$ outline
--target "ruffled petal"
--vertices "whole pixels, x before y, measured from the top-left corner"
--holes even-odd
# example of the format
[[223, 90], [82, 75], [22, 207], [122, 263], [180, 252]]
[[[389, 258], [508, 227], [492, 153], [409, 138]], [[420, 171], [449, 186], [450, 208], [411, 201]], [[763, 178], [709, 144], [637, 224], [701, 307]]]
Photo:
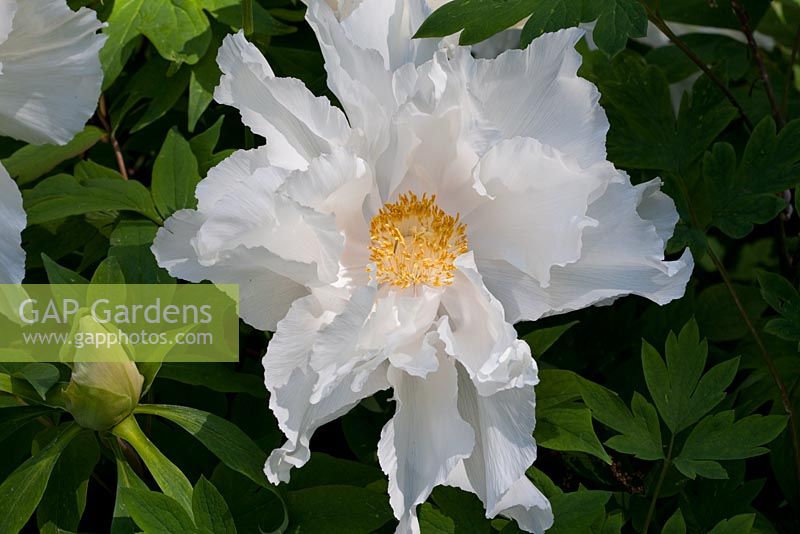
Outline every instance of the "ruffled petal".
[[238, 247], [229, 251], [217, 262], [212, 265], [203, 265], [198, 260], [198, 255], [193, 243], [205, 219], [201, 213], [191, 210], [180, 210], [167, 220], [163, 228], [159, 229], [151, 249], [159, 265], [164, 268], [173, 276], [196, 283], [208, 280], [222, 284], [240, 284], [240, 315], [250, 325], [259, 329], [274, 331], [279, 320], [283, 318], [294, 301], [309, 294], [308, 288], [276, 272], [280, 268], [293, 269], [307, 277], [313, 277], [315, 273], [310, 266], [286, 261], [263, 249], [249, 249]]
[[22, 197], [16, 184], [11, 178], [4, 167], [0, 163], [0, 283], [17, 284], [21, 283], [25, 274], [25, 253], [21, 246], [21, 233], [26, 225], [26, 215], [23, 209]]
[[516, 138], [499, 143], [483, 157], [475, 171], [476, 183], [491, 200], [485, 201], [471, 212], [461, 214], [468, 229], [470, 245], [478, 260], [503, 260], [547, 286], [550, 280], [550, 271], [555, 266], [564, 266], [581, 258], [581, 241], [585, 228], [598, 225], [597, 221], [587, 215], [589, 204], [617, 173], [610, 164], [604, 163], [584, 169], [573, 159], [531, 138]]
[[660, 180], [655, 180], [632, 187], [627, 176], [620, 175], [620, 183], [611, 184], [601, 198], [591, 204], [586, 215], [600, 222], [598, 226], [584, 230], [580, 261], [565, 266], [552, 268], [550, 285], [544, 289], [531, 277], [504, 261], [480, 260], [478, 266], [488, 288], [503, 304], [510, 321], [535, 320], [545, 316], [568, 312], [623, 296], [634, 294], [647, 298], [659, 304], [665, 304], [683, 296], [694, 265], [691, 253], [687, 250], [678, 261], [664, 261], [665, 239], [671, 235], [678, 217], [673, 201], [660, 191]]
[[419, 527], [416, 517], [416, 507], [427, 499], [434, 487], [443, 483], [458, 461], [470, 455], [474, 445], [474, 432], [460, 416], [457, 407], [457, 373], [453, 362], [441, 354], [438, 370], [424, 378], [414, 377], [395, 369], [389, 370], [389, 380], [393, 388], [397, 408], [394, 417], [383, 429], [378, 447], [378, 454], [380, 465], [389, 478], [390, 505], [400, 522], [397, 534], [418, 533]]
[[99, 52], [107, 37], [96, 32], [103, 26], [97, 19], [94, 11], [83, 7], [74, 13], [63, 0], [26, 0], [18, 2], [3, 2], [10, 5], [0, 8], [0, 19], [13, 12], [13, 19], [8, 33], [9, 18], [0, 23], [0, 134], [37, 144], [53, 143], [65, 144], [84, 128], [85, 123], [94, 113], [100, 93], [103, 76], [99, 56]]
[[337, 314], [336, 308], [342, 308], [346, 301], [342, 300], [332, 307], [329, 301], [323, 307], [314, 295], [297, 301], [283, 320], [279, 323], [277, 332], [270, 342], [267, 352], [263, 360], [266, 386], [270, 393], [270, 406], [287, 438], [286, 443], [270, 455], [265, 466], [265, 472], [271, 483], [288, 482], [291, 468], [303, 466], [310, 457], [309, 443], [314, 431], [322, 425], [339, 417], [348, 411], [360, 400], [389, 387], [386, 377], [386, 364], [377, 367], [359, 387], [355, 388], [352, 380], [344, 380], [316, 403], [309, 402], [313, 389], [318, 380], [318, 375], [309, 365], [312, 349], [320, 330], [332, 321]]
[[600, 94], [595, 86], [576, 74], [582, 59], [573, 46], [583, 37], [583, 31], [575, 28], [544, 35], [538, 38], [525, 50], [509, 50], [493, 60], [475, 60], [469, 79], [469, 86], [485, 119], [498, 128], [506, 139], [517, 137], [530, 137], [573, 157], [584, 167], [606, 160], [605, 141], [609, 126], [605, 113], [599, 104]]
[[481, 395], [490, 395], [505, 389], [527, 386], [537, 383], [536, 370], [529, 347], [525, 342], [518, 340], [515, 329], [506, 321], [502, 304], [485, 288], [471, 252], [459, 257], [455, 263], [457, 269], [453, 285], [447, 288], [442, 298], [442, 304], [446, 312], [438, 327], [439, 336], [445, 345], [446, 353], [458, 360], [467, 370]]
[[223, 74], [214, 96], [219, 103], [233, 106], [240, 110], [243, 122], [255, 132], [265, 137], [272, 151], [274, 164], [291, 169], [303, 168], [313, 159], [337, 146], [345, 146], [351, 134], [347, 120], [339, 109], [333, 107], [326, 98], [314, 96], [299, 79], [275, 77], [271, 68], [259, 50], [245, 39], [242, 32], [226, 37], [220, 50], [217, 61]]

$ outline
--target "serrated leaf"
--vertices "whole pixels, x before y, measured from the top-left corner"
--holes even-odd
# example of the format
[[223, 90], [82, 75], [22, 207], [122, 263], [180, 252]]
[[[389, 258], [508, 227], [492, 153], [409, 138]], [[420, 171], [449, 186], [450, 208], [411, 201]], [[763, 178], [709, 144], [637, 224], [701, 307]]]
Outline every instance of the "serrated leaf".
[[666, 364], [656, 349], [644, 342], [642, 348], [642, 362], [646, 383], [660, 415], [673, 433], [677, 434], [701, 419], [725, 398], [725, 390], [732, 382], [738, 368], [738, 359], [729, 360], [716, 366], [703, 376], [708, 350], [708, 343], [700, 338], [697, 323], [690, 320], [677, 337], [673, 332], [668, 337], [666, 345]]
[[561, 29], [578, 26], [581, 21], [581, 16], [583, 9], [584, 0], [542, 0], [533, 4], [530, 17], [523, 28], [520, 38], [520, 47], [525, 48], [536, 38], [545, 33], [557, 31]]
[[177, 210], [196, 208], [195, 189], [200, 180], [197, 161], [188, 142], [173, 128], [168, 133], [154, 164], [151, 190], [155, 206], [162, 218], [166, 219]]
[[426, 19], [416, 33], [415, 38], [443, 37], [463, 30], [460, 36], [460, 44], [465, 45], [478, 43], [501, 31], [513, 26], [531, 13], [535, 0], [453, 0], [438, 9]]
[[614, 55], [623, 50], [631, 37], [645, 37], [647, 30], [648, 19], [646, 12], [638, 0], [585, 0], [585, 10], [593, 15], [596, 15], [597, 21], [593, 33], [593, 38], [598, 47], [609, 55]]
[[780, 314], [781, 318], [771, 319], [765, 327], [765, 331], [788, 341], [800, 343], [800, 292], [787, 280], [780, 275], [758, 270], [757, 275], [763, 298], [772, 308]]
[[611, 459], [603, 448], [593, 428], [591, 412], [588, 408], [578, 407], [551, 408], [546, 410], [539, 410], [537, 417], [537, 425], [535, 431], [535, 435], [538, 445], [544, 448], [560, 451], [584, 452], [601, 459], [611, 465]]
[[725, 411], [704, 418], [693, 428], [675, 461], [675, 467], [690, 479], [709, 471], [720, 472], [716, 467], [712, 468], [708, 462], [715, 462], [719, 460], [733, 460], [749, 458], [769, 452], [764, 446], [776, 438], [785, 427], [787, 422], [785, 416], [766, 416], [754, 415], [735, 421], [734, 411]]
[[584, 401], [591, 410], [595, 419], [620, 433], [607, 441], [606, 445], [621, 452], [634, 455], [638, 458], [646, 460], [660, 460], [664, 458], [664, 454], [659, 421], [655, 408], [636, 392], [632, 401], [632, 411], [628, 409], [620, 398], [613, 392], [599, 385], [583, 380], [581, 384], [581, 390]]

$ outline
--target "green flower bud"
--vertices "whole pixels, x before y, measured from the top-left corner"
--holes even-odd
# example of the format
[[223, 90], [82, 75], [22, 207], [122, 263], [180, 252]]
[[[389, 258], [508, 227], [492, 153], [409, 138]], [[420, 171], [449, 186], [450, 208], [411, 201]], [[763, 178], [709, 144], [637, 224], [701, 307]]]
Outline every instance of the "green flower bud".
[[[99, 346], [83, 344], [75, 349], [73, 370], [70, 382], [65, 391], [66, 407], [81, 427], [102, 431], [110, 429], [129, 415], [137, 405], [142, 392], [144, 379], [122, 345]], [[101, 334], [108, 331], [88, 315], [79, 320], [78, 331], [84, 334], [90, 333]]]

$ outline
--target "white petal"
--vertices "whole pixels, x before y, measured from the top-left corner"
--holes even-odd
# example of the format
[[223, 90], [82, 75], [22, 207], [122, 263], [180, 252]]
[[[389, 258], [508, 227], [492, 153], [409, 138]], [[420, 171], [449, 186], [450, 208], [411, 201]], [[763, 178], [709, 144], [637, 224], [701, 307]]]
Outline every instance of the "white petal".
[[504, 260], [537, 280], [545, 287], [549, 282], [551, 269], [577, 261], [581, 255], [581, 240], [585, 228], [597, 225], [597, 221], [587, 216], [588, 205], [617, 173], [610, 164], [598, 164], [586, 169], [581, 168], [575, 160], [531, 138], [517, 138], [498, 144], [483, 157], [475, 171], [476, 181], [480, 183], [491, 200], [484, 202], [470, 213], [461, 213], [467, 226], [470, 245], [478, 259]]
[[500, 390], [524, 386], [531, 386], [537, 382], [536, 373], [529, 346], [516, 338], [516, 331], [505, 319], [503, 306], [485, 287], [470, 252], [459, 257], [456, 261], [457, 269], [453, 285], [447, 288], [441, 301], [448, 315], [439, 324], [438, 332], [446, 347], [445, 351], [465, 366], [481, 395], [490, 395]]
[[378, 366], [388, 359], [393, 365], [417, 376], [423, 377], [438, 367], [435, 352], [431, 353], [431, 345], [436, 342], [427, 336], [435, 321], [442, 293], [439, 289], [423, 287], [412, 290], [399, 291], [383, 289], [379, 291], [372, 287], [360, 287], [354, 291], [343, 311], [328, 325], [322, 328], [313, 348], [310, 365], [321, 377], [310, 400], [315, 402], [343, 380], [354, 374], [356, 387]]
[[438, 40], [432, 39], [413, 39], [413, 36], [430, 13], [427, 3], [423, 0], [401, 0], [390, 2], [383, 0], [362, 0], [341, 23], [349, 39], [358, 47], [379, 51], [386, 66], [391, 72], [408, 63], [419, 65], [430, 59], [436, 49]]
[[[96, 33], [102, 27], [93, 10], [82, 8], [76, 12], [72, 11], [63, 0], [26, 0], [12, 3], [17, 5], [9, 34], [0, 40], [0, 134], [39, 144], [50, 143], [65, 144], [82, 129], [97, 107], [103, 76], [98, 54], [107, 37]], [[0, 38], [8, 25], [8, 20], [0, 23]], [[0, 13], [0, 18], [10, 13], [7, 7]]]
[[[525, 475], [515, 482], [496, 507], [497, 513], [515, 520], [521, 530], [537, 534], [541, 534], [554, 525], [554, 519], [551, 504], [538, 488], [537, 489]], [[469, 479], [462, 460], [451, 472], [446, 484], [473, 493], [477, 493]], [[495, 517], [488, 513], [486, 517]]]
[[223, 75], [215, 92], [215, 99], [220, 103], [233, 106], [240, 110], [243, 122], [255, 132], [265, 137], [273, 152], [275, 164], [292, 169], [305, 167], [308, 161], [330, 151], [334, 146], [343, 146], [350, 136], [350, 129], [343, 114], [325, 98], [314, 96], [299, 80], [290, 78], [277, 78], [261, 53], [239, 33], [225, 38], [217, 60]]
[[260, 179], [268, 182], [272, 181], [270, 189], [277, 190], [289, 174], [288, 170], [281, 172], [269, 171], [270, 167], [282, 167], [273, 162], [270, 144], [250, 150], [238, 150], [209, 171], [206, 178], [197, 185], [196, 194], [198, 201], [198, 210], [206, 213], [210, 213], [218, 201], [232, 188], [238, 183], [250, 177], [260, 173]]
[[457, 376], [453, 361], [441, 356], [439, 369], [425, 378], [413, 377], [393, 368], [389, 372], [389, 380], [393, 388], [397, 407], [394, 417], [383, 429], [378, 447], [379, 462], [383, 470], [389, 477], [390, 504], [400, 523], [398, 533], [419, 532], [416, 518], [416, 507], [427, 499], [434, 487], [445, 482], [449, 473], [460, 459], [467, 457], [474, 448], [474, 434], [470, 427], [459, 415], [457, 407]]
[[25, 276], [25, 253], [21, 246], [21, 233], [26, 225], [26, 216], [23, 208], [22, 197], [15, 182], [11, 178], [4, 167], [0, 163], [0, 283], [9, 284], [20, 284]]
[[673, 202], [658, 190], [661, 183], [657, 180], [631, 187], [628, 177], [622, 176], [623, 182], [610, 185], [603, 196], [590, 206], [588, 215], [599, 221], [599, 226], [585, 229], [580, 261], [563, 267], [555, 267], [551, 272], [551, 285], [544, 289], [534, 280], [506, 262], [487, 260], [477, 262], [489, 291], [503, 302], [510, 321], [535, 320], [544, 316], [568, 312], [630, 294], [640, 295], [659, 304], [665, 304], [683, 296], [684, 292], [693, 268], [693, 260], [688, 249], [678, 261], [664, 261], [665, 238], [671, 235], [677, 216]]
[[[303, 286], [275, 272], [276, 266], [285, 266], [285, 261], [262, 249], [249, 250], [242, 247], [236, 248], [214, 265], [200, 265], [197, 252], [192, 243], [205, 219], [203, 215], [193, 210], [180, 210], [168, 219], [157, 234], [152, 249], [159, 265], [167, 270], [171, 275], [193, 282], [208, 280], [218, 283], [240, 285], [240, 316], [253, 327], [265, 330], [274, 331], [278, 322], [286, 313], [294, 301], [308, 294], [308, 290]], [[290, 264], [289, 267], [301, 272], [306, 269], [306, 276], [313, 276], [306, 265]]]
[[204, 215], [206, 218], [198, 232], [193, 245], [198, 254], [198, 261], [204, 265], [212, 265], [238, 247], [251, 249], [262, 248], [290, 262], [315, 266], [316, 274], [310, 278], [306, 277], [307, 269], [297, 273], [287, 265], [286, 269], [278, 269], [279, 273], [300, 283], [311, 286], [335, 281], [338, 277], [339, 263], [343, 246], [343, 238], [336, 225], [333, 215], [320, 213], [312, 209], [301, 205], [275, 190], [275, 185], [281, 182], [287, 171], [276, 167], [259, 168], [255, 174], [228, 185], [227, 190]]
[[357, 46], [353, 43], [328, 5], [322, 2], [313, 2], [309, 7], [306, 18], [316, 34], [324, 57], [329, 87], [342, 104], [352, 127], [363, 131], [369, 144], [380, 147], [386, 144], [387, 127], [391, 111], [396, 107], [391, 74], [384, 64], [384, 57], [376, 50], [367, 50]]
[[[18, 4], [17, 0], [5, 0], [0, 3], [0, 44], [6, 40], [12, 28], [12, 24], [17, 8]], [[2, 72], [2, 66], [0, 63], [0, 72]]]
[[309, 360], [313, 345], [320, 329], [332, 320], [336, 313], [323, 310], [315, 296], [309, 296], [296, 302], [287, 315], [279, 324], [277, 332], [270, 342], [267, 353], [263, 360], [265, 372], [265, 383], [270, 393], [270, 406], [287, 438], [287, 442], [269, 456], [264, 470], [272, 483], [288, 482], [291, 468], [304, 465], [310, 457], [309, 443], [314, 431], [322, 425], [337, 418], [347, 412], [360, 400], [388, 387], [385, 365], [378, 368], [370, 375], [359, 391], [354, 392], [351, 381], [346, 380], [330, 391], [328, 396], [313, 404], [308, 401], [319, 376], [309, 367]]
[[610, 125], [599, 103], [600, 93], [593, 84], [576, 75], [582, 59], [573, 46], [582, 38], [583, 31], [574, 28], [540, 36], [526, 50], [509, 50], [494, 60], [477, 60], [469, 82], [470, 89], [476, 98], [485, 118], [503, 132], [505, 138], [522, 137], [534, 138], [577, 159], [583, 167], [606, 160], [605, 138]]

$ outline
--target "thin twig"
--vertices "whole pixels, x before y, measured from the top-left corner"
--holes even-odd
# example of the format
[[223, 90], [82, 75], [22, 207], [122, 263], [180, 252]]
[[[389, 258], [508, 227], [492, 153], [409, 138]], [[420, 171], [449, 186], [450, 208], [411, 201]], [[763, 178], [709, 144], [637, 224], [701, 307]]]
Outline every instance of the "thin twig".
[[116, 160], [120, 173], [126, 181], [129, 179], [127, 169], [122, 152], [121, 148], [115, 136], [108, 113], [104, 95], [101, 95], [99, 100], [98, 117], [106, 132], [109, 140], [115, 153]]
[[788, 112], [789, 94], [794, 75], [794, 67], [798, 59], [798, 53], [800, 53], [800, 24], [798, 24], [790, 59], [789, 73], [787, 75], [784, 87], [781, 106], [781, 110], [784, 115]]
[[779, 373], [774, 361], [753, 324], [739, 297], [737, 292], [724, 265], [712, 248], [708, 247], [707, 252], [723, 279], [736, 307], [744, 321], [755, 342], [772, 378], [779, 390], [782, 403], [785, 412], [789, 418], [789, 429], [793, 446], [797, 479], [800, 480], [800, 436], [796, 417], [789, 392]]
[[671, 438], [669, 443], [668, 450], [666, 457], [654, 490], [648, 510], [643, 528], [643, 534], [647, 534], [648, 530], [653, 518], [655, 511], [656, 503], [660, 495], [660, 493], [668, 471], [672, 461], [672, 457], [675, 440], [675, 434], [671, 432]]
[[646, 10], [650, 21], [680, 50], [713, 82], [736, 109], [744, 122], [748, 130], [752, 131], [753, 125], [742, 106], [730, 90], [727, 85], [696, 53], [689, 48], [687, 44], [672, 31], [662, 17], [648, 5], [644, 0], [640, 0], [640, 2]]
[[744, 33], [755, 60], [769, 100], [773, 116], [780, 130], [785, 126], [785, 121], [777, 100], [775, 94], [760, 48], [755, 40], [748, 13], [738, 0], [731, 0], [731, 4], [732, 8], [740, 22], [742, 32]]

